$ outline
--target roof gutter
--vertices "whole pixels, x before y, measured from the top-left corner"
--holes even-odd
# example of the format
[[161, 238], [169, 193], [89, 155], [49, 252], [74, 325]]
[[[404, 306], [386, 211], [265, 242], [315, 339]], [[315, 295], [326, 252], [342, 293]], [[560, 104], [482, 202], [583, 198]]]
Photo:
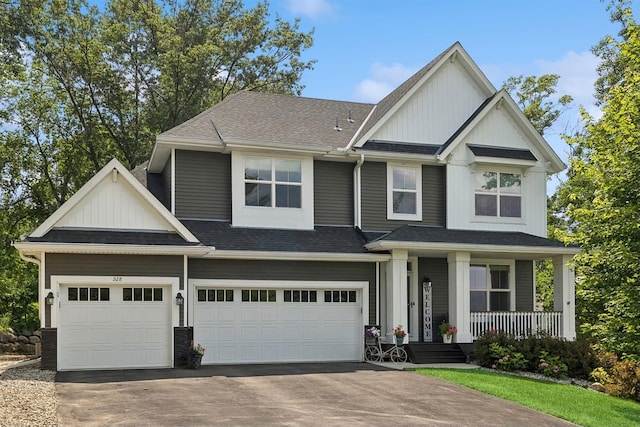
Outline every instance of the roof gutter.
[[20, 252], [21, 258], [23, 258], [23, 251], [27, 254], [39, 252], [66, 253], [107, 254], [137, 254], [160, 255], [179, 255], [202, 256], [216, 250], [215, 248], [201, 245], [195, 246], [166, 246], [160, 245], [110, 244], [68, 243], [36, 242], [17, 242], [12, 245]]

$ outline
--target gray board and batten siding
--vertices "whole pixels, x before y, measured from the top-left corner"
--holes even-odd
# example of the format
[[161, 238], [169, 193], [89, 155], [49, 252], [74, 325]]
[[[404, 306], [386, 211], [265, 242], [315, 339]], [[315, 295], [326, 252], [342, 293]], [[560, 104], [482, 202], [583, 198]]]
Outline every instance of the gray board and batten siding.
[[181, 150], [176, 150], [175, 169], [175, 213], [177, 218], [201, 219], [230, 221], [232, 205], [231, 174], [231, 155], [219, 153]]
[[45, 264], [45, 289], [51, 289], [51, 275], [105, 276], [130, 276], [161, 277], [178, 277], [180, 281], [180, 289], [184, 289], [183, 277], [184, 261], [183, 256], [157, 255], [104, 255], [82, 254], [56, 254], [52, 253], [46, 255]]
[[528, 260], [515, 260], [516, 300], [516, 311], [533, 311], [535, 307], [534, 294], [534, 261]]
[[249, 260], [227, 259], [223, 260], [189, 259], [188, 269], [190, 279], [220, 279], [243, 280], [271, 280], [294, 281], [367, 281], [369, 285], [369, 322], [375, 323], [376, 315], [376, 270], [375, 263], [355, 262], [276, 261], [268, 260]]
[[353, 226], [353, 175], [354, 163], [342, 162], [320, 161], [315, 160], [314, 163], [314, 217], [316, 225], [341, 226]]
[[387, 220], [387, 164], [383, 162], [365, 162], [362, 167], [361, 175], [362, 185], [361, 193], [362, 207], [362, 229], [368, 231], [391, 231], [405, 224], [418, 224], [442, 227], [446, 226], [446, 171], [444, 166], [422, 165], [422, 221]]

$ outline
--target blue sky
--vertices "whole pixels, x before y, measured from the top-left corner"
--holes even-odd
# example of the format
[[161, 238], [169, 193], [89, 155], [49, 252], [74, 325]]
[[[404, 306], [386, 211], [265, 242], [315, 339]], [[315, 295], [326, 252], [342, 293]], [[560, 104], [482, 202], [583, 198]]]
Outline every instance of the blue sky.
[[[559, 93], [574, 96], [574, 106], [544, 135], [565, 162], [569, 150], [558, 135], [578, 127], [578, 106], [582, 105], [596, 117], [599, 111], [593, 104], [593, 84], [596, 78], [597, 59], [590, 53], [590, 48], [607, 34], [616, 35], [620, 27], [610, 22], [605, 2], [598, 0], [460, 0], [456, 1], [414, 0], [397, 1], [361, 0], [269, 0], [270, 11], [289, 21], [298, 16], [303, 30], [315, 29], [313, 47], [304, 53], [304, 59], [317, 59], [314, 69], [305, 73], [303, 96], [354, 101], [377, 102], [400, 83], [456, 41], [461, 43], [495, 86], [499, 88], [510, 75], [560, 74]], [[634, 0], [634, 14], [637, 18], [637, 6], [640, 1]], [[256, 1], [246, 1], [248, 7]], [[550, 191], [556, 185], [552, 181]]]

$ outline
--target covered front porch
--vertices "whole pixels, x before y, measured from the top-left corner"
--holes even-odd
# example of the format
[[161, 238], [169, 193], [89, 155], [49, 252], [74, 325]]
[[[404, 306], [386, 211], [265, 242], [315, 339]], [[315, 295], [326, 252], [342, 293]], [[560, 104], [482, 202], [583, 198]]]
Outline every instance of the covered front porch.
[[[395, 326], [402, 325], [408, 334], [404, 342], [443, 342], [438, 326], [444, 321], [458, 328], [453, 338], [453, 343], [472, 343], [487, 331], [501, 331], [520, 337], [544, 333], [554, 337], [574, 340], [576, 336], [575, 325], [575, 275], [570, 263], [579, 248], [563, 246], [560, 242], [520, 233], [483, 232], [479, 234], [486, 243], [379, 240], [369, 244], [369, 249], [384, 249], [390, 251], [391, 259], [381, 265], [377, 313], [384, 332], [389, 333]], [[535, 284], [535, 260], [552, 259], [554, 272], [554, 311], [547, 312], [536, 309]], [[478, 238], [478, 232], [452, 231], [459, 241], [465, 237]], [[420, 227], [410, 227], [418, 232], [414, 239], [419, 239]]]

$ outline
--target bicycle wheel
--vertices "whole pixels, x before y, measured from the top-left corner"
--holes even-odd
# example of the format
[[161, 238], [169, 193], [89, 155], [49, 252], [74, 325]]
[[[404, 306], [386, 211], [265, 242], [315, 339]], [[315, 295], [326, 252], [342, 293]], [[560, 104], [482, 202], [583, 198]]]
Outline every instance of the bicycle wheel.
[[406, 362], [408, 358], [406, 351], [401, 347], [397, 347], [393, 349], [392, 349], [390, 353], [390, 358], [392, 362], [401, 363]]
[[377, 346], [367, 346], [365, 352], [365, 360], [368, 361], [380, 361], [382, 360], [382, 356], [380, 350]]

